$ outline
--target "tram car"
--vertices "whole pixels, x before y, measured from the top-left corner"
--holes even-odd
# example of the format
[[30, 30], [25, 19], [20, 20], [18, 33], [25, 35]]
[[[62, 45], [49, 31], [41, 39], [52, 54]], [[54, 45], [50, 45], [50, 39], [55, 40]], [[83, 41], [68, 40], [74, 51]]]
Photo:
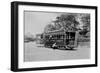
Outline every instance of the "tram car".
[[54, 31], [48, 32], [43, 35], [44, 43], [45, 47], [49, 47], [55, 49], [73, 49], [78, 46], [77, 40], [78, 38], [78, 31], [67, 31], [61, 30], [58, 30]]

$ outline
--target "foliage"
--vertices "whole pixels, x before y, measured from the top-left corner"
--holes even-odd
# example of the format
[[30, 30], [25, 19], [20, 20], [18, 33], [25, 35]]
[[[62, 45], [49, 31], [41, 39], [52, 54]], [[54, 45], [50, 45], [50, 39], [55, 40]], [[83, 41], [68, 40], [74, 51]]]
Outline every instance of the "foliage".
[[79, 24], [77, 20], [76, 19], [76, 15], [71, 14], [67, 15], [69, 14], [64, 14], [59, 17], [57, 17], [57, 19], [61, 24], [62, 27], [66, 30], [70, 28], [75, 28], [76, 29], [78, 24]]
[[76, 21], [76, 16], [71, 14], [67, 15], [68, 14], [63, 14], [61, 15], [57, 17], [56, 16], [56, 20], [51, 22], [55, 23], [53, 24], [55, 25], [49, 24], [46, 26], [44, 31], [46, 32], [56, 30], [58, 30], [62, 28], [65, 30], [69, 30], [67, 29], [72, 28], [77, 29], [77, 25], [79, 24], [77, 20]]
[[35, 41], [36, 40], [33, 36], [32, 34], [28, 33], [24, 36], [24, 42], [28, 42]]
[[[90, 14], [78, 14], [71, 13], [67, 14], [63, 14], [59, 16], [56, 17], [55, 21], [51, 21], [53, 22], [53, 26], [52, 23], [49, 23], [45, 28], [44, 32], [47, 32], [61, 29], [62, 27], [65, 31], [66, 30], [74, 29], [74, 31], [78, 31], [79, 30], [80, 31], [80, 35], [86, 35], [86, 33], [90, 31]], [[80, 28], [80, 26], [81, 26], [81, 27]]]
[[80, 33], [82, 35], [86, 35], [87, 32], [90, 32], [90, 15], [88, 14], [86, 15], [85, 15], [81, 17], [81, 21], [83, 24], [82, 29]]

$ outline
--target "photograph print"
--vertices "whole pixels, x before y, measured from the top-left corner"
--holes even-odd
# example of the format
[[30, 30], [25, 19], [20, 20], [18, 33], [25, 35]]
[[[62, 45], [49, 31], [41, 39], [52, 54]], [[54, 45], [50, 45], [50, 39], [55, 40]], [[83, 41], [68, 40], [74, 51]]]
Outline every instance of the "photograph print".
[[25, 62], [40, 61], [45, 61], [60, 60], [64, 60], [81, 59], [86, 59], [90, 58], [90, 14], [84, 13], [74, 13], [52, 12], [46, 12], [40, 11], [42, 12], [36, 11], [24, 11], [24, 26], [25, 24], [24, 33], [24, 60]]
[[38, 70], [57, 69], [68, 68], [87, 67], [92, 67], [97, 66], [97, 7], [95, 6], [89, 6], [71, 5], [55, 4], [41, 3], [21, 2], [12, 2], [11, 16], [11, 22], [12, 20], [11, 27], [12, 34], [11, 43], [12, 41], [11, 50], [11, 70], [14, 71], [23, 71]]

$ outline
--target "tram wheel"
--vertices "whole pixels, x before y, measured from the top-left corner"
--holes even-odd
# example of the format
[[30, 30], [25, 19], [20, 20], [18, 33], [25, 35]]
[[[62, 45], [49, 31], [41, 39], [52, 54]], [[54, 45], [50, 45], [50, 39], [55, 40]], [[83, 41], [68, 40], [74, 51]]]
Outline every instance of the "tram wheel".
[[55, 47], [51, 47], [54, 49], [58, 49], [58, 47], [56, 45]]
[[66, 46], [65, 45], [66, 50], [74, 50], [74, 47]]
[[69, 46], [70, 50], [74, 50], [74, 47], [70, 47]]

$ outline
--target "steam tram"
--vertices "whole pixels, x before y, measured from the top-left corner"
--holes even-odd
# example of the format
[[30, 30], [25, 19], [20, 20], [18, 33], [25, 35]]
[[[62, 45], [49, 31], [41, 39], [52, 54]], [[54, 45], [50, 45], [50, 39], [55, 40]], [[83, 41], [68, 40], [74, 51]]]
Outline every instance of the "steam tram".
[[61, 30], [57, 30], [55, 31], [49, 32], [44, 34], [43, 39], [44, 39], [44, 43], [45, 47], [49, 47], [55, 49], [72, 49], [78, 46], [77, 40], [78, 36], [78, 32], [76, 31], [67, 31]]

